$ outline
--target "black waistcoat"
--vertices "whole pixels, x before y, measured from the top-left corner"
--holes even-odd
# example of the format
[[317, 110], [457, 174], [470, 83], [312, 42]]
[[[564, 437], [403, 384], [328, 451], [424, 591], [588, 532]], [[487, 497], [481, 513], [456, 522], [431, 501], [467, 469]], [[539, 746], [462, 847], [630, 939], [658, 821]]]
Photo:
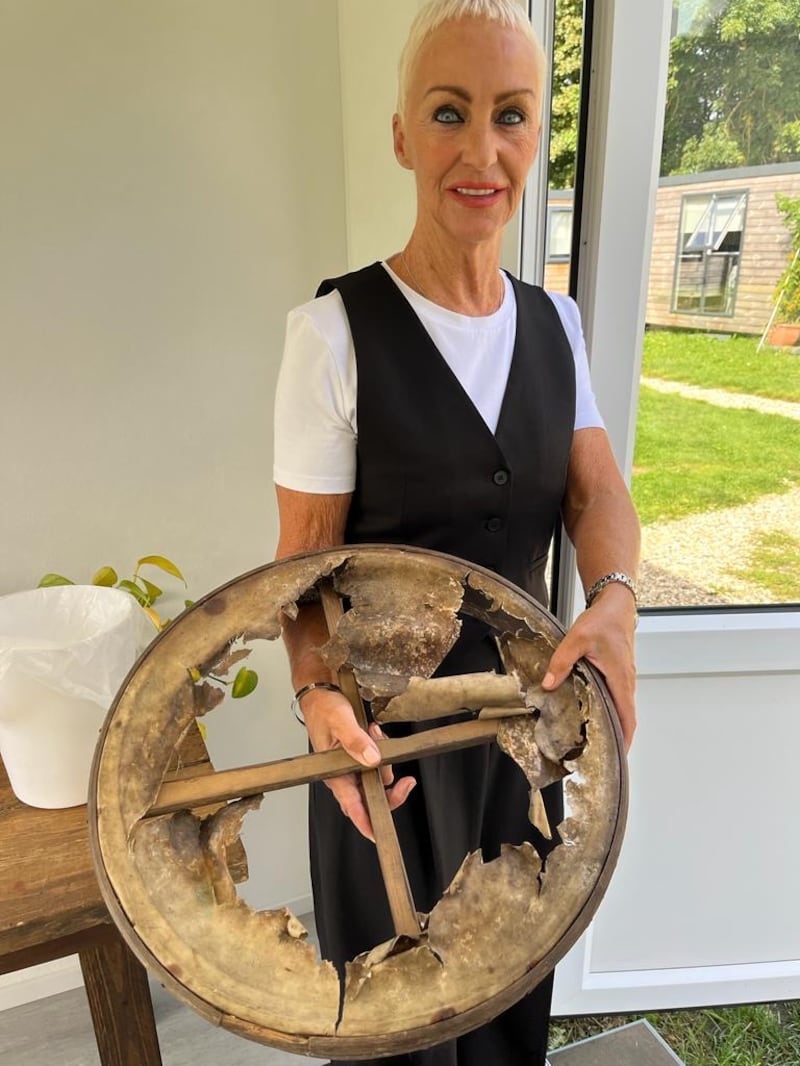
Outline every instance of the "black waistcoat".
[[517, 305], [517, 326], [514, 352], [496, 433], [492, 434], [400, 290], [379, 263], [321, 284], [318, 296], [338, 288], [347, 313], [357, 359], [357, 415], [358, 429], [356, 485], [347, 523], [347, 543], [399, 543], [440, 550], [481, 565], [503, 575], [545, 603], [544, 565], [563, 496], [575, 415], [574, 358], [557, 311], [542, 289], [512, 279]]

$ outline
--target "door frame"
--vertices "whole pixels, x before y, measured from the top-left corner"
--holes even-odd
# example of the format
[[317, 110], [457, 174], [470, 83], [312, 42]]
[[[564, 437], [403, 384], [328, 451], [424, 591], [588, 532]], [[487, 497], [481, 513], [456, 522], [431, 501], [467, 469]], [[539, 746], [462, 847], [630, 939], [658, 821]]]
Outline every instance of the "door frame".
[[[579, 184], [576, 298], [581, 311], [595, 390], [617, 460], [628, 482], [632, 468], [647, 295], [672, 23], [672, 0], [605, 0], [593, 5], [589, 101], [582, 191]], [[764, 683], [781, 687], [783, 703], [799, 682], [800, 611], [782, 608], [646, 612], [637, 631], [642, 723], [639, 759], [635, 745], [632, 760], [632, 812], [645, 818], [649, 803], [661, 803], [664, 797], [648, 796], [646, 780], [637, 781], [637, 762], [658, 761], [659, 740], [652, 731], [664, 727], [664, 717], [646, 718], [666, 690], [654, 687], [683, 681], [688, 692], [719, 677], [719, 692], [732, 685]], [[557, 968], [553, 1007], [554, 1015], [647, 1010], [800, 997], [800, 961], [784, 958], [751, 960], [746, 957], [705, 965], [696, 958], [685, 966], [654, 957], [636, 969], [603, 969], [595, 947], [601, 939], [608, 945], [607, 909], [602, 904], [593, 924]], [[540, 281], [546, 190], [540, 172], [534, 176], [523, 214], [521, 273], [526, 280]], [[583, 610], [583, 597], [572, 548], [563, 537], [556, 614], [567, 625]], [[608, 896], [622, 892], [632, 899], [647, 886], [627, 879], [624, 854]], [[707, 900], [720, 890], [710, 869], [699, 872]], [[728, 754], [735, 763], [747, 754], [741, 739], [731, 738]], [[552, 15], [553, 0], [547, 0], [535, 28]], [[711, 711], [722, 719], [726, 707], [715, 702]], [[800, 886], [800, 865], [790, 871]], [[761, 798], [767, 810], [772, 800], [771, 793]], [[785, 740], [800, 743], [800, 721], [797, 736]]]

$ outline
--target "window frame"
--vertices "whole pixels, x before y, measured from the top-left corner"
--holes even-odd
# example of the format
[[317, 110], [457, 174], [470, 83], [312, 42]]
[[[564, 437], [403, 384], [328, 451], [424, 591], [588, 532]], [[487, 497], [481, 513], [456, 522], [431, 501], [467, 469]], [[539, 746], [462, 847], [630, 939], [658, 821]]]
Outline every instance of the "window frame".
[[[729, 190], [712, 189], [694, 192], [686, 192], [681, 195], [680, 219], [678, 225], [670, 307], [671, 314], [708, 318], [735, 318], [739, 279], [738, 269], [730, 302], [724, 310], [706, 310], [706, 268], [709, 257], [715, 255], [729, 257], [731, 253], [720, 253], [706, 243], [700, 252], [687, 253], [684, 244], [687, 232], [684, 226], [684, 219], [687, 206], [690, 201], [704, 199], [708, 202], [701, 219], [713, 208], [715, 201], [723, 197], [728, 198], [738, 197], [738, 202], [732, 213], [732, 217], [741, 210], [741, 223], [739, 248], [736, 253], [736, 267], [740, 268], [746, 236], [747, 217], [750, 188], [738, 188]], [[679, 306], [681, 267], [687, 254], [700, 255], [703, 266], [703, 276], [700, 306], [687, 308]], [[720, 241], [729, 230], [728, 226], [721, 236]]]
[[[562, 263], [569, 262], [572, 257], [572, 227], [574, 223], [574, 210], [572, 204], [567, 202], [559, 203], [549, 202], [547, 208], [547, 218], [546, 223], [547, 227], [545, 247], [546, 263]], [[567, 251], [563, 253], [553, 253], [552, 248], [553, 222], [556, 215], [568, 215], [570, 220], [570, 233]]]

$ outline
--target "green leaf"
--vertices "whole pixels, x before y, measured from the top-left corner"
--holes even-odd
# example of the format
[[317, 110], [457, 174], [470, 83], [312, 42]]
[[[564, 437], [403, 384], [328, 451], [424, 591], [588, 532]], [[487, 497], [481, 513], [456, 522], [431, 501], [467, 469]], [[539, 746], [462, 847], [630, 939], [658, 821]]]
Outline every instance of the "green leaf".
[[138, 579], [144, 585], [151, 604], [160, 598], [163, 594], [163, 590], [143, 577]]
[[186, 586], [186, 581], [180, 569], [171, 561], [164, 557], [155, 555], [146, 556], [138, 560], [136, 571], [138, 573], [139, 568], [144, 565], [152, 565], [157, 567], [182, 581]]
[[195, 601], [189, 599], [185, 599], [184, 602], [184, 608], [187, 609], [191, 608], [194, 604]]
[[91, 580], [92, 585], [104, 587], [112, 587], [118, 582], [118, 573], [110, 566], [103, 566], [94, 575]]
[[37, 587], [43, 588], [68, 585], [72, 585], [75, 583], [67, 578], [61, 575], [53, 573], [47, 573], [40, 580]]
[[146, 615], [158, 631], [161, 631], [165, 627], [166, 623], [163, 622], [157, 612], [152, 607], [146, 606], [142, 606], [142, 609]]
[[256, 672], [243, 666], [237, 673], [234, 679], [231, 692], [232, 698], [242, 698], [250, 694], [256, 688], [258, 681], [258, 676]]
[[128, 580], [121, 580], [117, 587], [126, 591], [134, 597], [141, 606], [148, 607], [149, 605], [147, 594], [133, 582]]

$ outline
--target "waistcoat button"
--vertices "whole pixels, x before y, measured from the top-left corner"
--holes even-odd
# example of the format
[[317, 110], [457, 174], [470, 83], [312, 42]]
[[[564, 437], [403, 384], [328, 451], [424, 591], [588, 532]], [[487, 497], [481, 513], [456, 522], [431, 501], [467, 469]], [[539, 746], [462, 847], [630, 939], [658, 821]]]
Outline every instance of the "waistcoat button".
[[508, 483], [510, 476], [507, 470], [501, 468], [494, 472], [492, 479], [494, 483], [499, 486], [503, 486]]
[[485, 528], [490, 532], [498, 532], [503, 526], [503, 522], [501, 518], [497, 517], [492, 517], [486, 521]]

